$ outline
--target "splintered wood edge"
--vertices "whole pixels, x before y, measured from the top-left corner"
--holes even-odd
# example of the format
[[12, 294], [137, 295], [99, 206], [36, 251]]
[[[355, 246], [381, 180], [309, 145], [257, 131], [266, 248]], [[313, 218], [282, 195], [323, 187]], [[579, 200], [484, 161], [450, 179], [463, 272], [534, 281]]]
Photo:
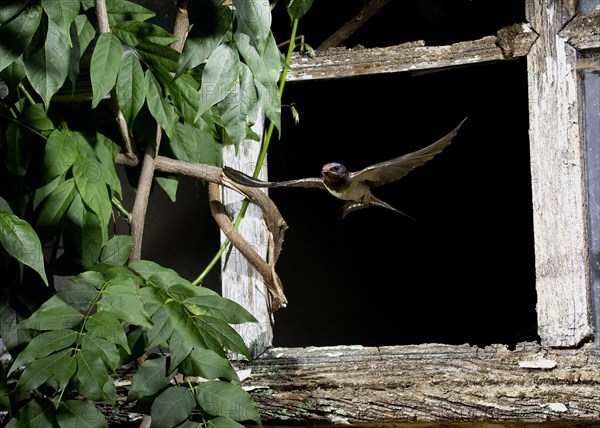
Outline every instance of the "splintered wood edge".
[[447, 68], [477, 63], [506, 60], [527, 55], [537, 36], [528, 23], [510, 25], [500, 30], [496, 36], [487, 36], [477, 40], [461, 42], [444, 46], [425, 46], [423, 41], [411, 42], [383, 48], [333, 48], [322, 51], [316, 51], [314, 58], [304, 54], [296, 54], [292, 57], [286, 81], [329, 79], [375, 74]]

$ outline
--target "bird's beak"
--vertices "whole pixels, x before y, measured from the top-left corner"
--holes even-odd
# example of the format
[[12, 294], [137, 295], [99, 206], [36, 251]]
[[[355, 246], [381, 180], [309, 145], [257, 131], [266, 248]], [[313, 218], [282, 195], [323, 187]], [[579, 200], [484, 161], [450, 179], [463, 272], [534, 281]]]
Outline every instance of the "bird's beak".
[[331, 170], [332, 167], [327, 165], [323, 167], [321, 172], [323, 176], [324, 175], [336, 175], [338, 174]]

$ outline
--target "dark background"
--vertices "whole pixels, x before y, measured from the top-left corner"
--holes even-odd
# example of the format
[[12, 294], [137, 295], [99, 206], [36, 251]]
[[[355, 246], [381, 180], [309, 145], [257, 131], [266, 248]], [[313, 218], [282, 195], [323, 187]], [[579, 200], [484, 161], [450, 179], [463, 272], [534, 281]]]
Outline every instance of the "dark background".
[[[335, 345], [340, 344], [389, 345], [438, 342], [451, 344], [468, 343], [482, 346], [494, 343], [514, 344], [523, 340], [536, 340], [535, 283], [528, 126], [527, 84], [525, 59], [507, 62], [466, 67], [417, 75], [404, 73], [323, 81], [287, 83], [282, 103], [294, 103], [301, 116], [297, 125], [284, 107], [281, 140], [272, 142], [269, 154], [269, 174], [272, 181], [319, 175], [322, 164], [337, 160], [353, 171], [427, 146], [469, 117], [452, 144], [436, 157], [401, 180], [373, 190], [376, 195], [416, 220], [377, 207], [356, 212], [341, 220], [343, 202], [322, 191], [311, 189], [273, 189], [270, 193], [290, 227], [277, 268], [290, 304], [275, 314], [275, 346]], [[428, 45], [453, 43], [494, 34], [503, 26], [525, 21], [523, 1], [392, 1], [346, 42], [345, 46], [387, 46], [422, 38]], [[217, 250], [218, 233], [208, 213], [204, 186], [184, 179], [174, 205], [159, 191], [154, 193], [142, 256], [171, 266], [193, 280]], [[318, 0], [300, 23], [299, 32], [314, 49], [360, 10], [362, 1]], [[290, 22], [282, 3], [273, 11], [273, 29], [278, 43], [289, 38]], [[219, 278], [216, 269], [204, 284], [218, 289]]]

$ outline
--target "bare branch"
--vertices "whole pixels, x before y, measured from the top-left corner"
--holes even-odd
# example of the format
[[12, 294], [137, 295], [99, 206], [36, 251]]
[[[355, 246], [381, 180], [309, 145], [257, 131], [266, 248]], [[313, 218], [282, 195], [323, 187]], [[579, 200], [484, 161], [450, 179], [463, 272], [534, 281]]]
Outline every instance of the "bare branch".
[[272, 299], [272, 310], [275, 311], [287, 304], [287, 300], [284, 296], [280, 281], [273, 268], [275, 260], [271, 260], [272, 265], [264, 261], [261, 257], [244, 238], [231, 221], [221, 200], [220, 195], [219, 186], [215, 183], [209, 183], [208, 189], [210, 202], [209, 204], [213, 217], [223, 232], [227, 237], [236, 247], [240, 252], [259, 273], [262, 277]]
[[349, 37], [362, 26], [376, 13], [387, 4], [391, 0], [371, 0], [358, 14], [323, 42], [321, 44], [318, 48], [318, 50], [323, 50], [337, 46]]
[[134, 204], [131, 214], [131, 233], [133, 244], [129, 260], [131, 262], [141, 259], [141, 251], [146, 213], [155, 167], [155, 157], [157, 156], [160, 140], [162, 136], [161, 128], [157, 126], [156, 138], [154, 143], [147, 144], [144, 155]]
[[[255, 253], [251, 246], [239, 232], [233, 227], [220, 199], [219, 192], [209, 186], [209, 196], [211, 210], [215, 219], [233, 245], [248, 259], [250, 263], [262, 276], [273, 299], [273, 312], [287, 303], [280, 280], [274, 272], [274, 267], [283, 245], [284, 235], [287, 225], [276, 206], [268, 196], [259, 189], [242, 186], [233, 183], [224, 176], [221, 168], [208, 165], [188, 162], [157, 155], [154, 159], [154, 170], [167, 173], [186, 176], [207, 181], [213, 183], [226, 186], [242, 193], [251, 201], [261, 208], [268, 229], [273, 239], [273, 245], [269, 252], [273, 254], [268, 263]], [[141, 163], [139, 159], [120, 154], [117, 158], [117, 164], [134, 167]]]

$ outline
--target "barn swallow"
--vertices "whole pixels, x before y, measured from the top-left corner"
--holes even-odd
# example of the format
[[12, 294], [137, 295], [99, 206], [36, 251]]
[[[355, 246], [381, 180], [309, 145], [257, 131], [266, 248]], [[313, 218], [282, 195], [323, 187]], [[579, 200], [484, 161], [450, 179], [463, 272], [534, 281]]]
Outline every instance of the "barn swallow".
[[407, 175], [410, 171], [426, 162], [438, 154], [451, 142], [466, 119], [446, 135], [434, 143], [422, 149], [390, 160], [372, 165], [355, 172], [351, 172], [343, 165], [336, 162], [328, 163], [322, 167], [322, 177], [313, 177], [286, 181], [272, 182], [261, 181], [229, 167], [223, 166], [224, 174], [235, 183], [250, 187], [263, 187], [267, 188], [284, 187], [312, 187], [326, 190], [334, 196], [344, 201], [342, 220], [350, 212], [373, 206], [385, 208], [410, 217], [371, 194], [371, 188], [395, 181]]

